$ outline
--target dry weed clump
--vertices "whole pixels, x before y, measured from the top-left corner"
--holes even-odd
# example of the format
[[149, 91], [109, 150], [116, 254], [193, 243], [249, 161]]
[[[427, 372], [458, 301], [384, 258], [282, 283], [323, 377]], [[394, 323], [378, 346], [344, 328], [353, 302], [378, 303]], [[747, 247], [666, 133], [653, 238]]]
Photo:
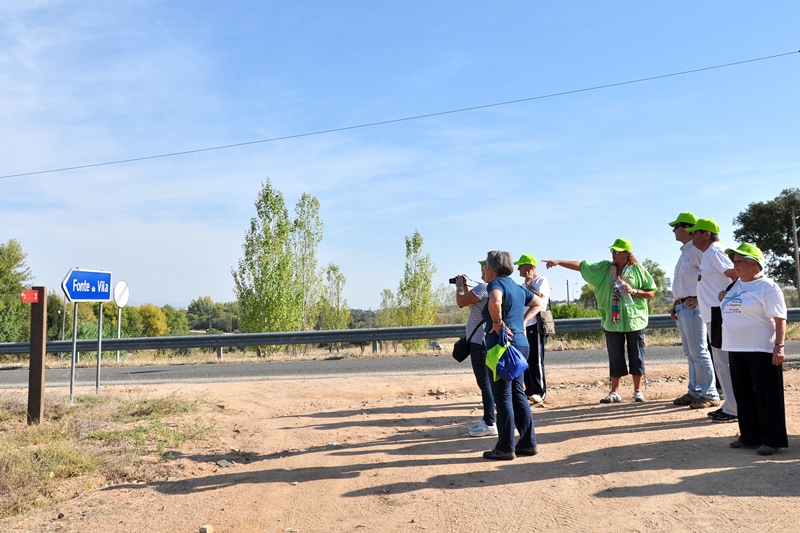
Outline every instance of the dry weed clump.
[[68, 487], [84, 490], [121, 482], [147, 481], [167, 477], [170, 469], [168, 463], [176, 449], [189, 440], [198, 439], [212, 433], [214, 429], [200, 419], [199, 411], [207, 402], [183, 398], [176, 394], [154, 398], [134, 394], [114, 393], [76, 397], [74, 406], [64, 399], [46, 403], [46, 419], [42, 424], [27, 426], [26, 399], [20, 393], [0, 400], [0, 519], [53, 503], [73, 495]]

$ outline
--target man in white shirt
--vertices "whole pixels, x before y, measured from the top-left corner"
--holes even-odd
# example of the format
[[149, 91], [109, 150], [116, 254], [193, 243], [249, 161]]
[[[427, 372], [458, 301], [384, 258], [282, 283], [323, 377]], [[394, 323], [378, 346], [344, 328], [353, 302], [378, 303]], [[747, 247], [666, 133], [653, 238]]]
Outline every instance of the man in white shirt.
[[693, 410], [720, 406], [719, 396], [716, 389], [714, 367], [708, 348], [706, 336], [706, 327], [700, 312], [697, 295], [698, 276], [703, 254], [692, 242], [692, 234], [688, 233], [698, 220], [692, 212], [679, 213], [675, 221], [668, 223], [672, 227], [676, 240], [682, 243], [681, 254], [674, 271], [672, 292], [675, 300], [670, 314], [676, 322], [681, 337], [683, 350], [687, 357], [689, 376], [687, 392], [673, 401], [675, 405], [684, 406], [689, 405]]
[[[698, 219], [693, 227], [686, 230], [692, 235], [692, 242], [703, 254], [698, 275], [697, 294], [701, 317], [710, 332], [712, 308], [720, 305], [718, 296], [737, 276], [733, 268], [733, 264], [719, 242], [719, 225], [712, 219]], [[731, 378], [728, 352], [712, 345], [711, 350], [715, 369], [724, 397], [724, 402], [719, 410], [709, 414], [713, 422], [736, 422], [738, 414]]]
[[517, 262], [519, 275], [525, 278], [523, 286], [543, 300], [542, 308], [529, 308], [524, 317], [527, 338], [530, 345], [530, 353], [528, 361], [529, 367], [524, 376], [525, 390], [531, 404], [536, 407], [542, 407], [546, 397], [546, 381], [544, 364], [546, 335], [540, 334], [537, 321], [539, 312], [546, 311], [550, 296], [550, 285], [546, 278], [537, 274], [536, 268], [539, 261], [531, 254], [523, 254]]

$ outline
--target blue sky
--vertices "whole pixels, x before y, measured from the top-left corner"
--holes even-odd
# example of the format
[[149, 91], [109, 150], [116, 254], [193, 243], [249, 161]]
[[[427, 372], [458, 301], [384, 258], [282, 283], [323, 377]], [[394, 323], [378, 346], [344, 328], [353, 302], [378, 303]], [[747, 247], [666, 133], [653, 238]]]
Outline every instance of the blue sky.
[[[37, 283], [56, 288], [71, 267], [107, 270], [130, 285], [131, 303], [184, 306], [203, 294], [221, 302], [234, 300], [231, 268], [236, 265], [257, 194], [267, 176], [284, 195], [290, 210], [304, 191], [319, 198], [325, 229], [318, 262], [337, 262], [347, 279], [345, 295], [351, 308], [378, 308], [382, 288], [396, 289], [404, 268], [404, 238], [418, 228], [436, 268], [435, 285], [461, 272], [478, 277], [477, 261], [491, 248], [561, 259], [605, 259], [615, 237], [629, 237], [637, 257], [655, 259], [670, 276], [679, 250], [667, 224], [684, 209], [719, 221], [724, 242], [732, 245], [732, 219], [752, 202], [773, 199], [784, 188], [800, 186], [798, 89], [800, 85], [800, 3], [795, 1], [557, 2], [213, 2], [0, 0], [0, 177], [262, 140], [553, 94], [793, 52], [787, 56], [692, 74], [403, 122], [179, 156], [59, 172], [0, 178], [0, 241], [20, 240]], [[558, 269], [547, 272], [557, 300], [580, 281], [574, 272]]]

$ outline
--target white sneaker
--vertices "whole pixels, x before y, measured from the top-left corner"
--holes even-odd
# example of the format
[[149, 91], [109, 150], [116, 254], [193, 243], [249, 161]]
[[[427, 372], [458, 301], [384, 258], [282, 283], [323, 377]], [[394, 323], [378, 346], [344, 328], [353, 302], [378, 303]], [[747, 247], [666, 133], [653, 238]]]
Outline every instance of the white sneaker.
[[534, 394], [528, 397], [530, 404], [543, 404], [544, 400], [541, 396], [537, 394]]
[[637, 402], [646, 402], [646, 400], [642, 393], [638, 390], [635, 390], [633, 396], [634, 401]]
[[489, 426], [482, 419], [477, 423], [469, 428], [469, 435], [473, 437], [494, 436], [498, 435], [496, 424]]
[[610, 392], [607, 396], [600, 400], [600, 403], [608, 404], [613, 403], [619, 403], [623, 402], [621, 397], [618, 393], [614, 392]]

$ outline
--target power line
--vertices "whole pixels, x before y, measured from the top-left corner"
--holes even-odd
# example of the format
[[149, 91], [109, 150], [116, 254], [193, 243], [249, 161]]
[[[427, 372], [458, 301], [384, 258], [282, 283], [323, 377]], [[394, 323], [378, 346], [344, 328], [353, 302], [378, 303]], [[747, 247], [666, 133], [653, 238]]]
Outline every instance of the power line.
[[296, 134], [259, 140], [176, 152], [97, 163], [7, 175], [0, 176], [0, 179], [4, 179], [69, 171], [149, 160], [220, 150], [252, 145], [326, 134], [390, 124], [497, 107], [605, 89], [627, 85], [680, 76], [718, 69], [727, 68], [744, 64], [763, 61], [800, 53], [799, 51], [779, 54], [672, 73], [607, 84], [560, 92], [494, 103], [386, 120]]

